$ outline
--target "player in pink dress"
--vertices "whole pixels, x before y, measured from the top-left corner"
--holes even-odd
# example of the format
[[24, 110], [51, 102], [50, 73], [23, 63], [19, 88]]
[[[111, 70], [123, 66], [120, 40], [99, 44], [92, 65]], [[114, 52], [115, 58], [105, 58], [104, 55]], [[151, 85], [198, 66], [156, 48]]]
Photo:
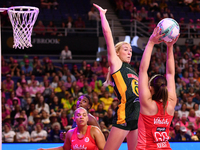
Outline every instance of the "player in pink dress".
[[148, 74], [148, 70], [150, 62], [152, 52], [154, 45], [163, 42], [159, 40], [164, 34], [161, 35], [159, 34], [161, 31], [159, 27], [155, 28], [153, 33], [149, 39], [142, 57], [139, 70], [139, 91], [140, 109], [140, 113], [138, 123], [138, 143], [136, 149], [139, 150], [145, 150], [166, 149], [171, 150], [168, 140], [170, 139], [169, 134], [169, 130], [177, 100], [175, 86], [175, 66], [173, 52], [173, 44], [177, 41], [178, 37], [171, 42], [165, 42], [167, 46], [167, 50], [166, 73], [166, 78], [159, 74], [152, 77], [149, 82]]

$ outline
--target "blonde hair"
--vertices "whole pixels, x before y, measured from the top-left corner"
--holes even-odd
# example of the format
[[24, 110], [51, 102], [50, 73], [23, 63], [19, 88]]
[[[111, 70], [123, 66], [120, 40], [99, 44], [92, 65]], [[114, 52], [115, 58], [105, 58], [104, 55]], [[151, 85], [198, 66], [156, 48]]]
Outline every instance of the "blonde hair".
[[[110, 85], [113, 86], [113, 84], [111, 80], [110, 70], [110, 66], [108, 69], [108, 73], [106, 79], [107, 80], [103, 83], [104, 87], [105, 85], [106, 87]], [[115, 45], [115, 51], [118, 52], [120, 51], [121, 47], [125, 44], [131, 45], [127, 42], [123, 41], [119, 42]]]
[[122, 45], [126, 44], [131, 45], [127, 42], [123, 41], [119, 42], [115, 45], [115, 47], [116, 52], [119, 52], [120, 48], [121, 50]]

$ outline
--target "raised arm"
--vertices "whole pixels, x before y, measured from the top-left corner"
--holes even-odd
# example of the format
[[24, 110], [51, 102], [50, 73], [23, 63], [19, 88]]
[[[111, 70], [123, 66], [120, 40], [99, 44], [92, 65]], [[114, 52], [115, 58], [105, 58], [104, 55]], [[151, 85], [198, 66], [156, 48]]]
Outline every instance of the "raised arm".
[[173, 107], [175, 107], [177, 99], [176, 95], [175, 82], [175, 64], [173, 50], [173, 48], [174, 42], [175, 44], [179, 37], [179, 36], [171, 42], [165, 42], [167, 46], [167, 52], [166, 69], [166, 78], [167, 82], [168, 96], [169, 100], [171, 103]]
[[97, 5], [98, 4], [93, 4], [99, 11], [100, 12], [100, 16], [101, 20], [102, 28], [105, 39], [107, 45], [108, 61], [111, 68], [111, 73], [113, 72], [113, 68], [114, 70], [115, 71], [120, 68], [115, 68], [116, 66], [120, 66], [120, 64], [122, 64], [121, 60], [119, 58], [116, 53], [113, 40], [112, 33], [108, 22], [106, 18], [105, 14], [107, 10], [108, 9], [104, 9]]
[[142, 56], [142, 59], [140, 63], [139, 72], [139, 79], [138, 83], [139, 93], [140, 104], [144, 107], [149, 107], [150, 105], [149, 100], [151, 100], [151, 95], [150, 91], [148, 87], [148, 74], [147, 72], [149, 67], [152, 51], [155, 44], [158, 44], [162, 42], [162, 41], [158, 40], [163, 36], [163, 34], [161, 35], [159, 34], [160, 30], [158, 27], [154, 29], [153, 33], [149, 39], [148, 43], [147, 44], [144, 52]]

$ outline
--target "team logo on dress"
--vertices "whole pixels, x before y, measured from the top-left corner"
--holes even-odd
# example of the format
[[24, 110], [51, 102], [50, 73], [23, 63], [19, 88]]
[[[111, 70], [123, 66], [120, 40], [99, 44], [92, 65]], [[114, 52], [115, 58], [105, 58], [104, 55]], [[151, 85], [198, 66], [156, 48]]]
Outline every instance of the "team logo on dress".
[[89, 142], [89, 138], [87, 136], [85, 139], [85, 142]]
[[132, 87], [133, 93], [137, 96], [139, 96], [138, 87], [138, 77], [136, 75], [132, 74], [127, 74], [128, 78], [133, 78], [131, 85], [132, 83]]

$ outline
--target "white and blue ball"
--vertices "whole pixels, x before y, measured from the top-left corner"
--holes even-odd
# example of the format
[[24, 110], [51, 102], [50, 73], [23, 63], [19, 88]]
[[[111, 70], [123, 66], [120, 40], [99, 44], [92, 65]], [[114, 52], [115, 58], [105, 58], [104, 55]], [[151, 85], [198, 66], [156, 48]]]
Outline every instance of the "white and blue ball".
[[167, 18], [163, 19], [156, 25], [161, 28], [161, 32], [160, 34], [166, 33], [165, 34], [162, 38], [162, 40], [167, 41], [165, 42], [170, 42], [178, 36], [180, 32], [180, 28], [179, 25], [174, 19], [170, 18]]

